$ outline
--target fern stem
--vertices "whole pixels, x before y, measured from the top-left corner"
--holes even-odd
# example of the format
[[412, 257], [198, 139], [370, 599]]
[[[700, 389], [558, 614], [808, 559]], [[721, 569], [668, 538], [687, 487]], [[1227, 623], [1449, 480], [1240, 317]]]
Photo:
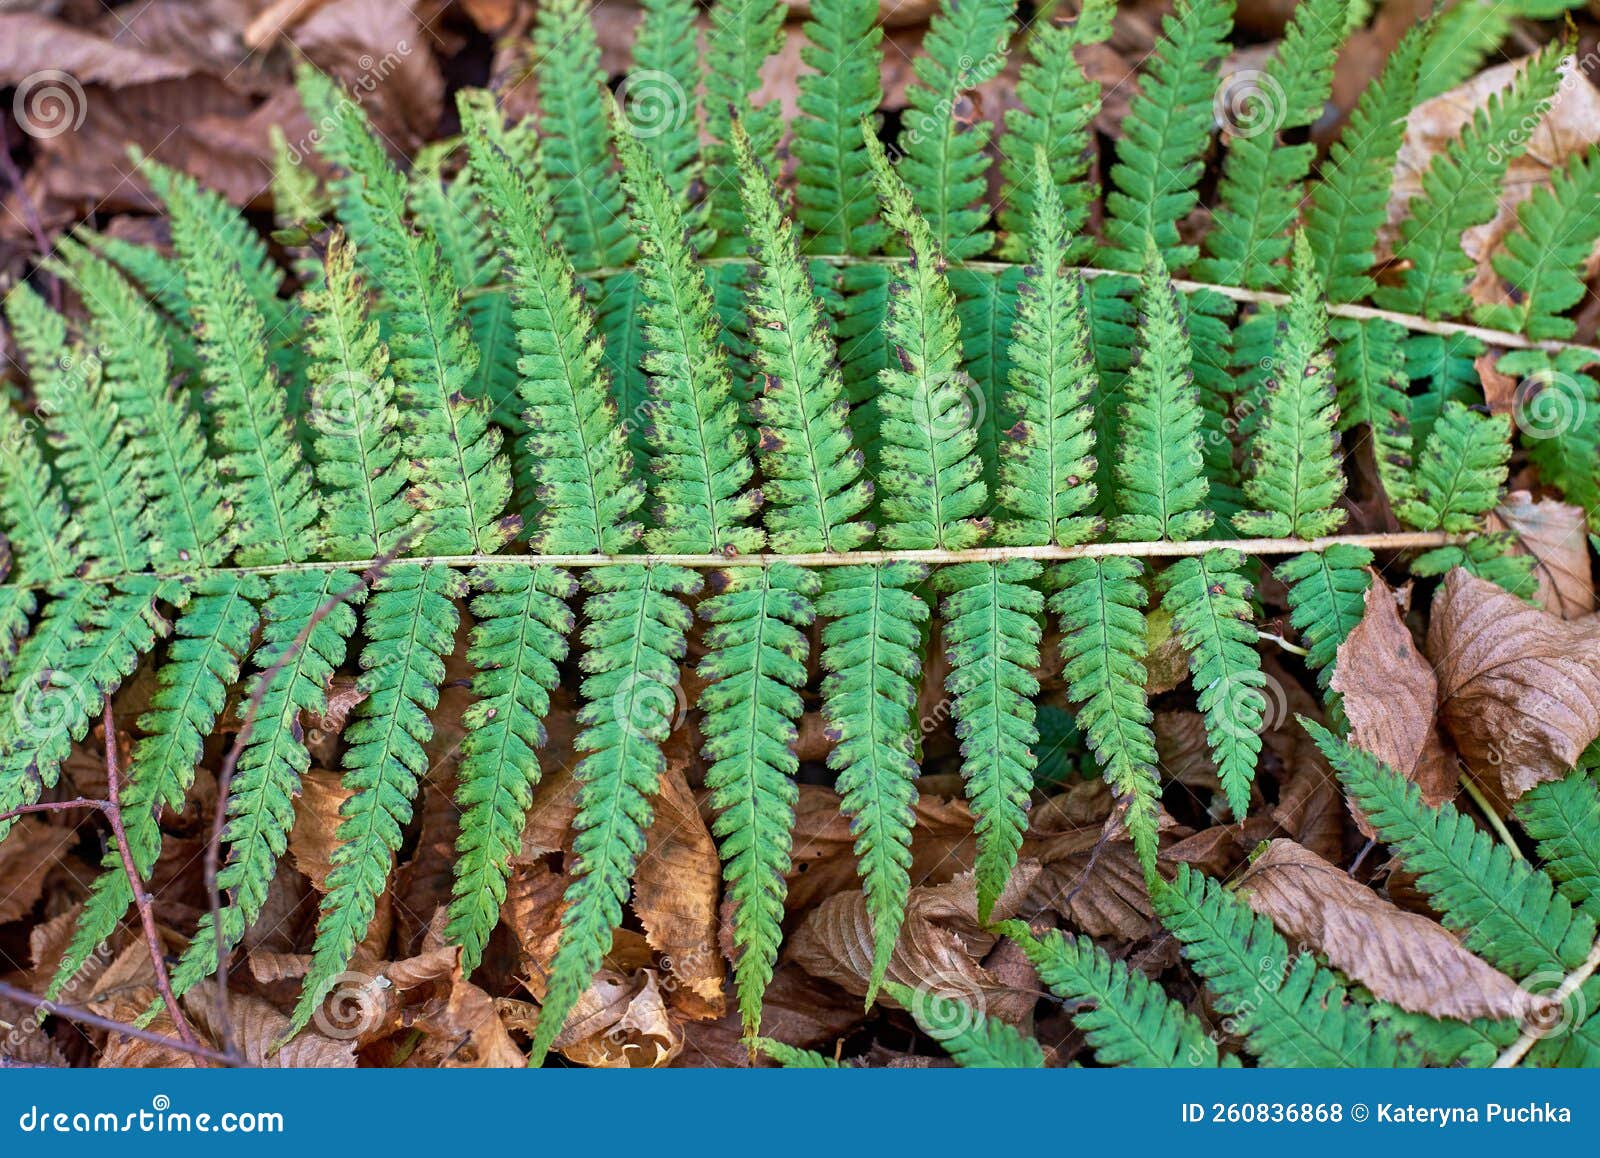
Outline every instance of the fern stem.
[[[1412, 314], [1349, 303], [1327, 303], [1328, 316], [1391, 321], [1411, 332], [1474, 338], [1489, 345], [1509, 349], [1532, 349], [1555, 353], [1571, 351], [1592, 355], [1600, 361], [1600, 348], [1552, 339], [1533, 339], [1522, 334], [1465, 323], [1431, 319]], [[1174, 288], [1185, 295], [1209, 291], [1236, 302], [1262, 305], [1285, 306], [1289, 301], [1289, 294], [1178, 278], [1171, 279]], [[911, 260], [904, 255], [872, 256], [837, 254], [807, 254], [807, 260], [841, 267], [899, 265]], [[986, 260], [948, 261], [947, 272], [962, 270], [997, 274], [1025, 268], [1021, 263]], [[1125, 271], [1085, 266], [1073, 270], [1085, 279], [1129, 276]], [[578, 273], [579, 278], [599, 279], [627, 272], [631, 267], [605, 267]], [[753, 264], [748, 257], [701, 258], [696, 264], [707, 267], [734, 264]], [[463, 298], [506, 291], [508, 287], [500, 282], [463, 290]]]
[[1459, 778], [1459, 783], [1478, 808], [1490, 826], [1515, 860], [1525, 860], [1525, 856], [1500, 815], [1470, 775], [1463, 774]]
[[[1551, 1006], [1558, 1009], [1600, 969], [1600, 940], [1596, 940], [1586, 958], [1576, 970], [1566, 976], [1559, 987], [1551, 994], [1549, 1001]], [[1492, 1064], [1492, 1068], [1515, 1068], [1523, 1058], [1545, 1035], [1547, 1030], [1536, 1022], [1524, 1030], [1516, 1041], [1503, 1052]]]

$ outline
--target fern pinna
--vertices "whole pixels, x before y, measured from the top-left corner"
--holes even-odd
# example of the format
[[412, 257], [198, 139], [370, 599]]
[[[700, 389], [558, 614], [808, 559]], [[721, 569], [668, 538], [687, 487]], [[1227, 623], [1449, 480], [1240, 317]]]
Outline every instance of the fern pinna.
[[[507, 125], [492, 93], [459, 93], [460, 134], [401, 166], [356, 101], [307, 65], [298, 78], [327, 177], [286, 167], [275, 184], [298, 251], [291, 279], [246, 218], [182, 172], [138, 161], [172, 228], [170, 254], [80, 229], [47, 262], [76, 298], [64, 314], [21, 284], [4, 308], [32, 413], [9, 391], [0, 439], [0, 815], [44, 799], [106, 701], [144, 661], [154, 666], [124, 791], [126, 852], [146, 878], [220, 738], [232, 737], [217, 915], [200, 917], [171, 974], [179, 996], [204, 982], [264, 915], [312, 757], [304, 729], [340, 672], [355, 675], [358, 701], [338, 741], [343, 804], [292, 1034], [309, 1024], [370, 933], [425, 786], [450, 786], [461, 820], [443, 932], [469, 973], [489, 959], [530, 814], [547, 788], [546, 724], [558, 700], [576, 700], [576, 812], [529, 1060], [543, 1060], [614, 949], [669, 761], [687, 763], [721, 856], [732, 995], [751, 1046], [792, 1065], [824, 1060], [757, 1037], [791, 917], [798, 779], [824, 777], [836, 791], [860, 877], [866, 1003], [891, 997], [926, 1031], [962, 1006], [902, 1000], [889, 971], [914, 901], [918, 797], [932, 733], [948, 715], [973, 828], [973, 914], [996, 921], [1038, 834], [1032, 807], [1064, 767], [1099, 770], [1117, 803], [1104, 840], [1130, 846], [1153, 911], [1234, 1027], [1226, 1040], [1091, 938], [1002, 922], [1104, 1065], [1387, 1064], [1475, 1059], [1504, 1029], [1411, 1022], [1287, 942], [1220, 882], [1163, 860], [1182, 792], [1239, 823], [1262, 811], [1256, 776], [1274, 706], [1259, 630], [1274, 604], [1324, 690], [1379, 560], [1426, 579], [1458, 566], [1535, 599], [1538, 580], [1505, 533], [1484, 534], [1522, 441], [1538, 478], [1593, 511], [1600, 496], [1600, 396], [1574, 316], [1600, 223], [1594, 152], [1575, 156], [1524, 201], [1491, 267], [1506, 293], [1476, 301], [1460, 233], [1487, 220], [1507, 157], [1491, 140], [1543, 110], [1562, 68], [1556, 49], [1536, 55], [1428, 167], [1383, 270], [1375, 259], [1406, 115], [1450, 57], [1448, 14], [1406, 35], [1322, 159], [1302, 138], [1321, 113], [1350, 14], [1337, 0], [1306, 0], [1263, 71], [1281, 119], [1215, 128], [1216, 74], [1233, 25], [1229, 0], [1182, 0], [1171, 9], [1114, 143], [1094, 132], [1101, 99], [1081, 52], [1111, 36], [1113, 4], [1026, 25], [1006, 3], [939, 4], [889, 146], [875, 3], [812, 0], [793, 134], [758, 90], [783, 34], [781, 4], [712, 4], [701, 61], [692, 3], [645, 0], [630, 74], [611, 93], [585, 6], [541, 4], [531, 36], [543, 61], [535, 119]], [[1549, 876], [1515, 864], [1338, 740], [1316, 733], [1352, 798], [1466, 944], [1512, 974], [1574, 969], [1592, 936], [1598, 864], [1589, 778], [1543, 784], [1518, 809]], [[51, 995], [126, 921], [135, 893], [113, 847], [78, 916]], [[1036, 1042], [978, 1015], [943, 1044], [960, 1064], [1042, 1064]], [[1197, 708], [1212, 786], [1163, 767], [1155, 714], [1173, 703]], [[1514, 414], [1489, 413], [1476, 375], [1486, 326], [1508, 339], [1497, 370], [1526, 380]], [[450, 775], [433, 753], [444, 689], [459, 666], [470, 694]], [[1509, 923], [1486, 905], [1478, 858], [1527, 904]], [[986, 120], [981, 92], [1018, 55], [1015, 107]], [[808, 713], [823, 722], [824, 756], [800, 757]], [[1174, 651], [1191, 678], [1176, 690], [1155, 674]], [[1587, 1057], [1594, 1030], [1535, 1059]], [[1197, 212], [1213, 153], [1221, 166], [1211, 213]], [[1392, 516], [1395, 532], [1356, 537], [1346, 525]]]

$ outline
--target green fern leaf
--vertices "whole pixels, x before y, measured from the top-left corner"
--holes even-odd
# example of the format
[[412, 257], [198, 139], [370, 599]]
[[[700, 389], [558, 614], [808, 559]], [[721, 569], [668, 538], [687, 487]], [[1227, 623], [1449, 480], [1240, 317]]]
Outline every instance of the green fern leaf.
[[1094, 1050], [1096, 1060], [1104, 1065], [1149, 1068], [1212, 1068], [1220, 1065], [1217, 1044], [1199, 1021], [1142, 974], [1111, 958], [1086, 936], [1067, 937], [1054, 929], [1035, 939], [1025, 923], [1009, 920], [999, 928], [1022, 948], [1051, 992], [1069, 1005], [1074, 1023]]
[[850, 820], [868, 917], [872, 924], [873, 952], [867, 999], [869, 1005], [883, 981], [900, 929], [910, 891], [911, 840], [919, 734], [915, 715], [924, 631], [930, 610], [914, 590], [928, 573], [921, 565], [901, 562], [874, 567], [845, 567], [832, 570], [816, 610], [829, 621], [822, 630], [823, 711], [829, 730], [839, 738], [827, 761], [836, 773], [842, 811]]
[[1590, 917], [1600, 921], [1600, 790], [1591, 776], [1581, 768], [1562, 779], [1537, 785], [1517, 802], [1517, 814], [1529, 836], [1536, 841], [1543, 869], [1556, 880], [1563, 895]]
[[1275, 569], [1276, 578], [1286, 586], [1291, 624], [1299, 631], [1308, 650], [1306, 665], [1319, 673], [1319, 686], [1327, 687], [1338, 646], [1364, 616], [1365, 591], [1370, 582], [1369, 567], [1374, 557], [1366, 548], [1337, 543], [1321, 552], [1305, 552], [1282, 563]]
[[1255, 645], [1256, 636], [1250, 586], [1243, 577], [1245, 557], [1237, 551], [1218, 549], [1200, 557], [1181, 558], [1159, 577], [1164, 590], [1162, 606], [1172, 617], [1175, 632], [1190, 653], [1190, 664], [1209, 743], [1232, 815], [1241, 821], [1247, 812], [1267, 704], [1265, 688], [1267, 683]]
[[1418, 530], [1441, 530], [1451, 533], [1471, 532], [1480, 528], [1484, 514], [1494, 507], [1504, 485], [1511, 451], [1509, 416], [1480, 414], [1455, 401], [1446, 406], [1428, 439], [1415, 472], [1415, 497], [1397, 506], [1396, 514]]
[[709, 183], [706, 211], [717, 240], [708, 251], [711, 256], [743, 255], [747, 247], [740, 183], [732, 178], [741, 168], [733, 135], [736, 121], [747, 138], [747, 149], [764, 167], [774, 164], [783, 127], [778, 102], [771, 101], [757, 108], [752, 99], [761, 87], [761, 70], [766, 60], [781, 50], [787, 6], [780, 0], [718, 0], [710, 6], [705, 71], [705, 124], [713, 143], [706, 150], [707, 171], [727, 176]]
[[1070, 698], [1077, 704], [1076, 721], [1110, 785], [1125, 805], [1124, 822], [1143, 865], [1154, 869], [1159, 812], [1158, 761], [1145, 692], [1147, 639], [1143, 610], [1148, 597], [1139, 579], [1143, 567], [1134, 559], [1116, 556], [1073, 560], [1061, 565], [1055, 578], [1060, 587], [1049, 603], [1060, 619], [1063, 675]]
[[887, 989], [896, 1001], [909, 1011], [923, 1032], [931, 1037], [963, 1068], [1044, 1068], [1044, 1054], [1037, 1041], [1024, 1035], [1015, 1027], [987, 1014], [964, 1000], [964, 994], [952, 995], [933, 988], [915, 988], [891, 982]]
[[639, 0], [643, 15], [637, 29], [632, 55], [634, 68], [617, 92], [627, 127], [662, 179], [680, 212], [689, 206], [691, 185], [700, 173], [698, 127], [694, 110], [695, 94], [700, 82], [696, 30], [700, 6], [693, 0]]
[[807, 252], [866, 255], [879, 251], [885, 231], [871, 220], [878, 210], [871, 186], [869, 158], [860, 133], [861, 122], [878, 108], [882, 98], [879, 66], [882, 54], [877, 0], [814, 0], [803, 31], [806, 43], [800, 57], [809, 70], [799, 78], [798, 115], [792, 123], [797, 215], [808, 233]]

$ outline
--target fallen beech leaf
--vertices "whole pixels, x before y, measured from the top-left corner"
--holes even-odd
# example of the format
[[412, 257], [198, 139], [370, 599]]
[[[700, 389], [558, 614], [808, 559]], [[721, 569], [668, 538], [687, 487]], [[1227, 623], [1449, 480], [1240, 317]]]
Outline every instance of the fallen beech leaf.
[[489, 995], [461, 975], [459, 947], [436, 942], [416, 957], [387, 965], [382, 973], [398, 991], [404, 1026], [422, 1033], [422, 1040], [406, 1059], [406, 1064], [450, 1068], [502, 1068], [523, 1066], [526, 1060], [509, 1035]]
[[352, 793], [344, 788], [339, 773], [324, 768], [313, 768], [303, 776], [301, 793], [294, 801], [295, 821], [289, 837], [289, 851], [296, 868], [308, 879], [317, 892], [326, 893], [326, 879], [331, 869], [331, 857], [338, 844], [336, 836], [341, 819], [339, 810]]
[[1524, 1018], [1536, 1000], [1510, 978], [1463, 948], [1454, 935], [1433, 920], [1401, 909], [1294, 841], [1274, 840], [1238, 882], [1238, 891], [1255, 911], [1269, 917], [1282, 932], [1326, 955], [1333, 965], [1360, 982], [1377, 997], [1404, 1009], [1443, 1018]]
[[1584, 748], [1600, 735], [1600, 620], [1593, 616], [1570, 622], [1529, 605], [1495, 585], [1456, 568], [1449, 573], [1434, 599], [1427, 648], [1438, 673], [1442, 719], [1475, 777], [1510, 803], [1542, 781], [1561, 778], [1575, 765]]
[[1571, 621], [1593, 613], [1597, 605], [1591, 570], [1585, 511], [1576, 505], [1550, 500], [1533, 501], [1528, 491], [1514, 491], [1508, 494], [1489, 516], [1489, 529], [1507, 529], [1516, 536], [1513, 553], [1532, 555], [1536, 561], [1534, 573], [1539, 583], [1538, 598], [1544, 609]]
[[662, 955], [661, 969], [670, 976], [674, 1004], [692, 1017], [719, 1018], [724, 1008], [722, 959], [717, 942], [721, 865], [716, 845], [706, 826], [680, 762], [669, 760], [660, 778], [654, 821], [646, 834], [647, 846], [635, 875], [633, 908], [645, 930], [650, 946]]
[[48, 825], [35, 817], [25, 816], [17, 820], [4, 842], [0, 842], [0, 925], [16, 920], [30, 912], [43, 893], [46, 876], [57, 864], [64, 852], [78, 841], [76, 828]]
[[[286, 1015], [261, 998], [250, 994], [230, 994], [228, 1008], [233, 1040], [244, 1060], [251, 1066], [266, 1068], [355, 1068], [357, 1043], [352, 1034], [339, 1037], [325, 1035], [321, 1026], [304, 1029], [275, 1053], [273, 1049], [289, 1029], [290, 1021]], [[220, 1038], [220, 1027], [216, 1022], [217, 1009], [215, 983], [208, 980], [197, 985], [183, 997], [183, 1009], [192, 1025], [212, 1040]]]
[[[1401, 617], [1401, 602], [1409, 602], [1409, 587], [1396, 594], [1375, 571], [1365, 595], [1364, 617], [1338, 648], [1332, 687], [1343, 696], [1344, 709], [1351, 723], [1351, 741], [1418, 785], [1429, 805], [1438, 805], [1454, 797], [1459, 783], [1455, 763], [1439, 736], [1435, 720], [1439, 688], [1431, 665], [1422, 657]], [[1376, 835], [1364, 816], [1356, 814], [1357, 824], [1368, 838]]]
[[[997, 939], [977, 921], [975, 885], [969, 873], [944, 884], [912, 888], [902, 931], [887, 969], [887, 978], [926, 994], [935, 993], [1017, 1025], [1030, 1017], [1037, 998], [1036, 984], [1021, 988], [1006, 983], [980, 964]], [[835, 983], [852, 993], [864, 996], [872, 969], [872, 934], [863, 893], [852, 891], [832, 896], [813, 911], [790, 939], [785, 955], [815, 976]], [[994, 906], [994, 921], [1020, 915], [1029, 902], [1040, 865], [1024, 860], [1015, 867], [1010, 884]], [[877, 999], [888, 1007], [900, 1007], [884, 993]]]

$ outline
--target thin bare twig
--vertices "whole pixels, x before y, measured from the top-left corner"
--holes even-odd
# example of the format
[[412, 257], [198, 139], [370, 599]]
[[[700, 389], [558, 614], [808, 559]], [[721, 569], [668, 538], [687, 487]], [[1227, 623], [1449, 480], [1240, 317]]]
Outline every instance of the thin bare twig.
[[[1449, 336], [1466, 336], [1503, 349], [1535, 349], [1549, 352], [1580, 351], [1600, 362], [1600, 349], [1557, 340], [1537, 340], [1518, 333], [1462, 323], [1441, 321], [1410, 314], [1345, 303], [1327, 303], [1328, 315], [1355, 319], [1389, 321], [1409, 331]], [[1289, 303], [1288, 294], [1181, 279], [1173, 279], [1173, 286], [1182, 293], [1210, 292], [1237, 302], [1279, 306]], [[806, 259], [840, 267], [867, 265], [900, 265], [911, 260], [903, 255], [876, 256], [809, 254]], [[1000, 273], [1023, 268], [1019, 263], [976, 260], [949, 263], [949, 267], [981, 272]], [[1086, 279], [1135, 276], [1124, 271], [1093, 267], [1076, 267], [1073, 271]], [[606, 267], [578, 273], [581, 278], [600, 279], [628, 271], [626, 267]], [[463, 296], [469, 297], [509, 291], [504, 283], [492, 283], [467, 290]], [[703, 258], [701, 264], [711, 267], [752, 263], [748, 257]]]
[[153, 967], [157, 990], [182, 1042], [192, 1050], [201, 1048], [172, 990], [153, 909], [153, 898], [146, 890], [129, 848], [122, 812], [120, 790], [120, 766], [113, 709], [108, 698], [103, 710], [103, 726], [105, 734], [108, 800], [80, 797], [65, 801], [39, 803], [18, 807], [0, 815], [0, 823], [25, 815], [86, 809], [98, 810], [106, 818], [139, 915], [143, 934]]
[[252, 734], [258, 712], [267, 690], [277, 676], [305, 646], [311, 634], [327, 615], [377, 579], [384, 568], [406, 549], [407, 541], [402, 541], [384, 558], [371, 560], [357, 580], [325, 600], [305, 623], [292, 641], [258, 678], [242, 719], [241, 726], [220, 767], [217, 780], [217, 801], [204, 858], [204, 875], [217, 954], [216, 983], [217, 1037], [226, 1054], [236, 1056], [228, 999], [228, 948], [222, 929], [222, 902], [219, 884], [222, 838], [226, 827], [229, 790], [240, 758]]
[[181, 1040], [110, 1019], [77, 1007], [55, 1003], [45, 998], [4, 982], [0, 982], [0, 999], [40, 1010], [47, 1014], [61, 1017], [66, 1020], [175, 1050], [221, 1065], [236, 1066], [243, 1064], [239, 1060], [197, 1044], [188, 1044]]
[[124, 870], [129, 882], [154, 970], [157, 989], [181, 1040], [193, 1047], [198, 1043], [172, 990], [153, 910], [153, 897], [147, 890], [132, 857], [122, 815], [120, 791], [120, 774], [115, 721], [109, 696], [104, 707], [103, 724], [105, 734], [108, 799], [103, 811], [111, 828]]

